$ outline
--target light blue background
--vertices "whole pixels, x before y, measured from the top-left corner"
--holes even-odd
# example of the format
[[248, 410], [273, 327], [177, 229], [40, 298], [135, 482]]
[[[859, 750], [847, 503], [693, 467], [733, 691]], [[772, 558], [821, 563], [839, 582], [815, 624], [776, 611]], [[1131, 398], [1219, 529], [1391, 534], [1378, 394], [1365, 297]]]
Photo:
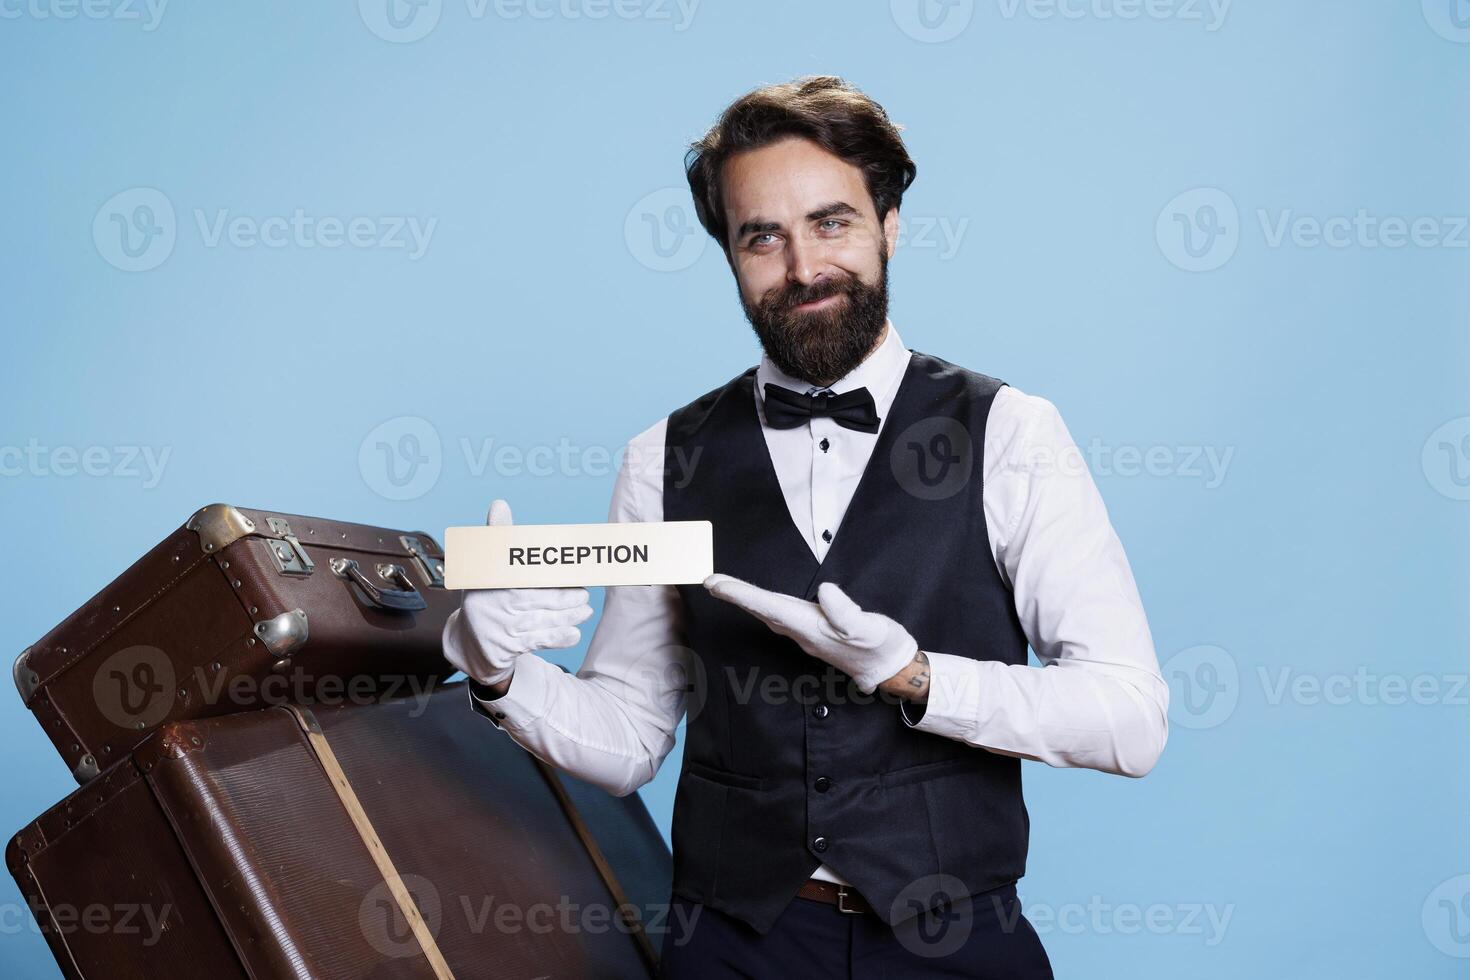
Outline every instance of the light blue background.
[[[520, 523], [603, 520], [613, 479], [600, 457], [672, 409], [753, 364], [759, 354], [718, 248], [692, 235], [682, 150], [742, 90], [805, 72], [837, 72], [866, 89], [902, 124], [920, 175], [903, 206], [910, 238], [893, 261], [893, 316], [907, 342], [1054, 400], [1079, 444], [1156, 453], [1151, 473], [1091, 460], [1139, 584], [1175, 699], [1169, 748], [1145, 780], [1026, 765], [1033, 851], [1021, 892], [1062, 977], [1453, 977], [1470, 970], [1467, 689], [1470, 415], [1466, 242], [1385, 248], [1364, 231], [1342, 248], [1269, 237], [1280, 216], [1432, 218], [1442, 238], [1470, 211], [1470, 29], [1456, 29], [1449, 0], [1238, 0], [1215, 30], [1172, 3], [1124, 20], [1116, 0], [1072, 0], [1076, 18], [1002, 0], [959, 3], [929, 41], [910, 1], [798, 3], [704, 0], [688, 22], [673, 3], [633, 0], [600, 18], [487, 11], [453, 0], [420, 11], [421, 40], [398, 42], [372, 3], [169, 4], [155, 28], [121, 17], [58, 19], [66, 0], [2, 0], [0, 210], [0, 435], [4, 534], [2, 647], [18, 654], [200, 505], [214, 501], [431, 531], [479, 521], [493, 496], [507, 496]], [[436, 221], [422, 257], [400, 248], [210, 245], [194, 217], [291, 215]], [[0, 831], [12, 833], [74, 787], [70, 776], [17, 698], [0, 705], [5, 754]], [[14, 455], [32, 442], [49, 447], [139, 447], [169, 455], [158, 485], [124, 472], [71, 476], [64, 458], [17, 473]], [[137, 188], [156, 188], [175, 210], [175, 243], [154, 239], [151, 271], [127, 272], [111, 214], [132, 218]], [[8, 977], [58, 975], [8, 876], [1, 885], [0, 960]], [[581, 463], [539, 474], [472, 462], [483, 446], [557, 447], [564, 439]], [[374, 445], [426, 428], [418, 484], [395, 488]], [[1276, 693], [1281, 678], [1369, 678], [1345, 699]], [[667, 833], [677, 755], [642, 795]], [[1429, 685], [1432, 703], [1386, 703], [1382, 679]], [[1179, 221], [1190, 226], [1214, 271], [1191, 272]], [[1231, 454], [1221, 479], [1189, 454]]]

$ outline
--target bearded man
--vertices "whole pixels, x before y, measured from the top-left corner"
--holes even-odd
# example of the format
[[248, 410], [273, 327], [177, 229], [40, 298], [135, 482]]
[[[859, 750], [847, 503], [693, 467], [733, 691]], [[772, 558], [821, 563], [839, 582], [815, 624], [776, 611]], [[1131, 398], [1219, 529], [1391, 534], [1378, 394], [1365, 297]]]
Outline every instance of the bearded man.
[[[629, 441], [613, 494], [610, 521], [711, 520], [715, 573], [701, 585], [610, 587], [582, 669], [569, 675], [535, 653], [574, 646], [593, 611], [584, 588], [469, 591], [444, 632], [445, 655], [470, 676], [473, 706], [539, 758], [621, 795], [654, 777], [689, 716], [672, 822], [674, 929], [662, 941], [666, 977], [1051, 977], [1048, 959], [1015, 894], [1027, 857], [1029, 818], [1022, 796], [1022, 760], [1143, 777], [1166, 744], [1168, 696], [1132, 572], [1093, 481], [1053, 403], [905, 344], [888, 313], [888, 264], [898, 240], [900, 204], [917, 171], [884, 108], [838, 77], [809, 77], [753, 90], [729, 106], [685, 159], [698, 219], [722, 247], [763, 354], [758, 364], [674, 411]], [[509, 505], [496, 499], [489, 523], [510, 524]]]

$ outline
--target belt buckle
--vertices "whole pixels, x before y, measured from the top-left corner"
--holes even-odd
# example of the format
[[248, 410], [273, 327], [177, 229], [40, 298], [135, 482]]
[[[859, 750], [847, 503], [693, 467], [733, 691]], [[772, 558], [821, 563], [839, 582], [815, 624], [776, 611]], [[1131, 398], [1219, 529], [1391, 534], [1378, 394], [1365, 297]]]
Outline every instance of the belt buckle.
[[837, 888], [837, 907], [840, 912], [848, 914], [861, 914], [862, 910], [857, 908], [850, 908], [846, 906], [845, 901], [848, 896], [851, 892], [847, 887], [839, 885]]

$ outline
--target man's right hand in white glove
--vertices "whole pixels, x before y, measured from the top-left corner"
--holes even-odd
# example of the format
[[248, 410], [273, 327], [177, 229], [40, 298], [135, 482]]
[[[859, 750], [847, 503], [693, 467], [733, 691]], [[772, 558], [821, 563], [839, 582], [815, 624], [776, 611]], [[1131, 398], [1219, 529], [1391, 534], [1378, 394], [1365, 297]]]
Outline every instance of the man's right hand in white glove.
[[[579, 644], [582, 635], [576, 624], [586, 621], [593, 613], [586, 588], [545, 588], [466, 589], [459, 609], [450, 614], [443, 632], [444, 657], [476, 682], [492, 687], [497, 698], [508, 690], [516, 658], [536, 650], [569, 648]], [[486, 520], [489, 526], [511, 526], [511, 510], [505, 499], [494, 500]]]

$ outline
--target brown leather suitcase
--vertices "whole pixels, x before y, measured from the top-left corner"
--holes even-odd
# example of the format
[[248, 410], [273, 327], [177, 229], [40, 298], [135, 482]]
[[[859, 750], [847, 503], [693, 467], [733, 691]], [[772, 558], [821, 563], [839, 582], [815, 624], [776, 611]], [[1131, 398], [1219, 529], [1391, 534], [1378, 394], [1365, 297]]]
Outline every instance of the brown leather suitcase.
[[13, 672], [20, 694], [81, 783], [131, 751], [149, 732], [168, 721], [211, 716], [290, 702], [344, 702], [444, 678], [454, 672], [441, 655], [442, 626], [459, 598], [443, 589], [443, 551], [430, 535], [215, 504], [201, 510], [17, 659]]
[[552, 771], [471, 710], [463, 684], [377, 704], [310, 709], [285, 705], [242, 714], [164, 724], [137, 749], [14, 836], [6, 858], [66, 978], [125, 980], [165, 977], [334, 978], [646, 978], [656, 971], [656, 947], [673, 871], [669, 851], [636, 794], [620, 799]]

